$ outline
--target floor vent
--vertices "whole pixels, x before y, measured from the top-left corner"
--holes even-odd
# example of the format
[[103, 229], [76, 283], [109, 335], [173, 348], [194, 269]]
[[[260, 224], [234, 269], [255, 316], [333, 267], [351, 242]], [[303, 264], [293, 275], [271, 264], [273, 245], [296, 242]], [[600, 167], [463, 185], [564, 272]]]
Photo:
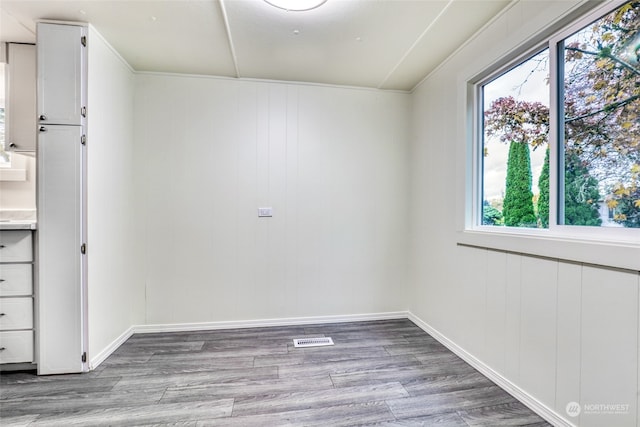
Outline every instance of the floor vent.
[[319, 337], [317, 338], [303, 338], [293, 339], [294, 347], [299, 348], [313, 347], [324, 346], [329, 346], [334, 345], [332, 338], [328, 337]]

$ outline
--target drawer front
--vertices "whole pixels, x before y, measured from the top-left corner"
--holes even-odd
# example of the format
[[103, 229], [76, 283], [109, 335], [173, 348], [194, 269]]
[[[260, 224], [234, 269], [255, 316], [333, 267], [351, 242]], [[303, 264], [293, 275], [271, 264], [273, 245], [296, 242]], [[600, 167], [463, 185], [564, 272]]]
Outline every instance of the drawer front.
[[4, 263], [11, 262], [30, 262], [33, 260], [32, 237], [31, 231], [27, 230], [4, 230], [0, 232], [0, 262]]
[[0, 363], [30, 363], [34, 361], [34, 344], [33, 331], [7, 331], [5, 332], [0, 332]]
[[0, 330], [31, 329], [33, 328], [33, 299], [29, 297], [27, 298], [0, 298]]
[[33, 292], [32, 278], [33, 272], [32, 264], [0, 264], [0, 297], [5, 296], [31, 296]]

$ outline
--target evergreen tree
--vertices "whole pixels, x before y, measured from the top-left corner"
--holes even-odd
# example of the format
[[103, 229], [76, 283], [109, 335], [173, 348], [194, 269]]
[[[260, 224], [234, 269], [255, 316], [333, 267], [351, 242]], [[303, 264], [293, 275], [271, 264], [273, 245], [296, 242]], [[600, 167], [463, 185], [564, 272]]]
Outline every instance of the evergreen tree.
[[549, 149], [547, 146], [543, 166], [539, 179], [538, 186], [540, 192], [538, 200], [538, 215], [542, 228], [549, 228], [549, 193], [550, 189], [549, 184]]
[[483, 225], [501, 225], [502, 223], [503, 217], [501, 212], [490, 204], [487, 200], [483, 200]]
[[527, 143], [521, 143], [513, 141], [510, 144], [507, 166], [506, 186], [503, 213], [506, 226], [527, 227], [537, 227], [533, 204], [533, 195], [531, 190], [532, 180], [530, 161], [529, 147]]
[[599, 205], [600, 195], [598, 187], [598, 181], [589, 174], [589, 170], [576, 153], [566, 153], [565, 158], [565, 186], [564, 190], [565, 214], [565, 224], [570, 225], [601, 226], [601, 221], [599, 213]]

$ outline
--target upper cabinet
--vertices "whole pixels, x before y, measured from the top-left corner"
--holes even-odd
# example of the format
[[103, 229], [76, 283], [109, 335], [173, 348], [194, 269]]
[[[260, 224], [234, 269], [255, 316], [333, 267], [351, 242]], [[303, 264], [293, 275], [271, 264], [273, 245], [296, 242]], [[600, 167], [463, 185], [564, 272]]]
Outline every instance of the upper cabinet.
[[37, 120], [39, 125], [83, 125], [86, 114], [82, 81], [85, 70], [84, 60], [86, 40], [86, 27], [81, 26], [38, 23], [37, 34], [37, 53], [38, 66], [37, 77], [38, 82], [37, 91]]
[[29, 44], [7, 43], [6, 95], [5, 138], [7, 151], [24, 152], [34, 152], [36, 148], [36, 50], [35, 45]]

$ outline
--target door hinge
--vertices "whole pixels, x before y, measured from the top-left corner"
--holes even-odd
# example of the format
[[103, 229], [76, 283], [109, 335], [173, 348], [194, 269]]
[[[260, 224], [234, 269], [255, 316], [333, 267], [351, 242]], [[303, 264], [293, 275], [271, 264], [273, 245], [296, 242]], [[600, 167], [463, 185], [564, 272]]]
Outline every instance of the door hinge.
[[86, 254], [87, 248], [86, 242], [85, 244], [84, 242], [81, 246], [81, 254]]
[[85, 117], [86, 119], [87, 114], [87, 110], [86, 106], [83, 106], [81, 109], [81, 113], [82, 117]]
[[87, 359], [87, 355], [86, 352], [83, 352], [81, 358], [82, 362], [85, 363], [86, 363]]
[[86, 135], [82, 135], [81, 139], [81, 143], [82, 145], [86, 145]]
[[82, 36], [81, 38], [81, 42], [82, 46], [85, 46], [85, 48], [87, 44], [87, 40], [86, 36]]

